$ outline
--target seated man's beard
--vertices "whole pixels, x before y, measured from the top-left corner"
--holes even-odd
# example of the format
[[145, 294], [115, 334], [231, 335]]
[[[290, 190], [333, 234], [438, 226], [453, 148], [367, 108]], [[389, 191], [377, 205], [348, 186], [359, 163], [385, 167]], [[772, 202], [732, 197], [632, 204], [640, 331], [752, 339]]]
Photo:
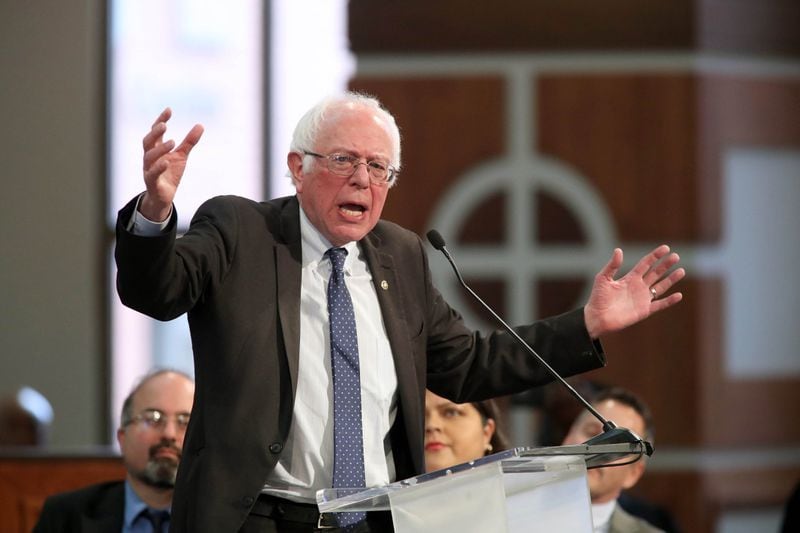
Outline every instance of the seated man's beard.
[[144, 469], [140, 471], [137, 477], [146, 484], [156, 488], [169, 489], [174, 489], [178, 465], [178, 461], [171, 457], [156, 457], [157, 451], [161, 448], [169, 447], [175, 451], [180, 458], [180, 452], [174, 445], [162, 443], [151, 448], [150, 453], [150, 457]]
[[140, 474], [140, 479], [149, 485], [158, 488], [170, 489], [174, 488], [178, 464], [174, 460], [167, 458], [151, 458], [148, 462], [145, 468]]

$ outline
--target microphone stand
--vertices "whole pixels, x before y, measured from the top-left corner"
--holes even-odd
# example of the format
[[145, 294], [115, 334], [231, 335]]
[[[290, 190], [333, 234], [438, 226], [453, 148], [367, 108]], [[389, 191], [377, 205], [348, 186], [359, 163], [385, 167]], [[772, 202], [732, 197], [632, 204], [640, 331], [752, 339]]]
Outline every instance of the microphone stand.
[[435, 230], [431, 230], [426, 235], [429, 241], [434, 248], [442, 252], [452, 267], [460, 284], [510, 333], [519, 344], [523, 347], [558, 381], [596, 418], [602, 423], [603, 432], [586, 441], [585, 445], [606, 444], [627, 443], [631, 444], [642, 443], [645, 447], [645, 452], [649, 457], [654, 452], [651, 443], [644, 441], [633, 432], [626, 428], [617, 427], [613, 422], [605, 418], [556, 371], [526, 342], [487, 304], [467, 285], [449, 252], [441, 235]]

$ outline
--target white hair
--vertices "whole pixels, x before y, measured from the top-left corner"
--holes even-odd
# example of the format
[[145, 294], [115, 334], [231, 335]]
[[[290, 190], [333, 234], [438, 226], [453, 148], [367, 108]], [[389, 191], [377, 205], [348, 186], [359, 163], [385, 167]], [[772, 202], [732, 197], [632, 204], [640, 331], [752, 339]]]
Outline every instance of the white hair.
[[[360, 108], [374, 111], [382, 120], [390, 137], [392, 144], [392, 151], [390, 165], [399, 171], [401, 166], [401, 136], [394, 117], [375, 97], [357, 92], [348, 91], [343, 93], [326, 97], [309, 109], [300, 119], [295, 127], [290, 146], [290, 151], [301, 154], [305, 151], [313, 148], [323, 124], [330, 114], [343, 108], [350, 110]], [[304, 156], [304, 164], [312, 164], [314, 158], [310, 156]]]

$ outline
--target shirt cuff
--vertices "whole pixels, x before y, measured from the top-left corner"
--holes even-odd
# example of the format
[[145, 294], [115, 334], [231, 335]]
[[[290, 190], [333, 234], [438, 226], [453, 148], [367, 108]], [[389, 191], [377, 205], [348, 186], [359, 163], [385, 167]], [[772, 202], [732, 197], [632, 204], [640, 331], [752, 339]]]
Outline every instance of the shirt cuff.
[[135, 235], [142, 236], [156, 236], [161, 235], [168, 225], [172, 212], [172, 208], [170, 208], [170, 212], [164, 221], [158, 222], [150, 220], [140, 213], [138, 209], [144, 193], [141, 193], [138, 198], [131, 218], [128, 225], [127, 230]]

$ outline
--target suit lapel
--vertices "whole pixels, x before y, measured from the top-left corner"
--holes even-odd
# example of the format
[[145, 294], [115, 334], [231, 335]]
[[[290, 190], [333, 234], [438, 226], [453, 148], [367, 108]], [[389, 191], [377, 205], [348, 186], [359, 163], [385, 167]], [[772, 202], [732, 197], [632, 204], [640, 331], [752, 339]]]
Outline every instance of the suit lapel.
[[[410, 342], [410, 334], [405, 314], [404, 297], [395, 267], [393, 257], [380, 251], [380, 239], [371, 233], [360, 243], [372, 276], [372, 281], [376, 292], [395, 361], [395, 365], [398, 369], [409, 366], [409, 358], [400, 354], [409, 354], [411, 349]], [[413, 366], [411, 370], [413, 374]]]
[[81, 531], [85, 533], [118, 533], [121, 529], [121, 521], [115, 517], [110, 515], [106, 515], [98, 517], [93, 517], [83, 516], [81, 526], [82, 527]]
[[293, 396], [296, 391], [299, 360], [301, 278], [302, 251], [300, 237], [299, 214], [299, 204], [294, 197], [287, 204], [281, 214], [281, 232], [282, 242], [276, 242], [275, 247], [276, 270], [279, 318], [292, 384]]
[[87, 533], [118, 533], [122, 529], [124, 518], [124, 506], [125, 502], [124, 483], [120, 482], [112, 485], [107, 489], [101, 492], [91, 507], [84, 512], [81, 517], [81, 531]]
[[[421, 426], [416, 427], [424, 412], [420, 392], [425, 383], [420, 384], [413, 352], [406, 314], [408, 307], [404, 301], [401, 281], [396, 270], [394, 258], [389, 254], [380, 252], [381, 239], [371, 232], [359, 244], [370, 270], [391, 349], [398, 381], [398, 394], [406, 432], [410, 440], [421, 442]], [[293, 197], [283, 209], [280, 218], [280, 240], [276, 240], [275, 253], [279, 319], [292, 385], [292, 394], [296, 393], [299, 363], [300, 307], [302, 251], [299, 218], [299, 203]], [[413, 461], [418, 469], [422, 463], [421, 452], [416, 454], [416, 448], [412, 446]]]
[[391, 348], [398, 381], [398, 393], [407, 433], [412, 440], [420, 434], [415, 425], [423, 411], [420, 402], [420, 386], [411, 340], [406, 311], [409, 307], [406, 304], [401, 282], [392, 255], [380, 252], [380, 239], [372, 233], [361, 241], [361, 246], [370, 269]]

